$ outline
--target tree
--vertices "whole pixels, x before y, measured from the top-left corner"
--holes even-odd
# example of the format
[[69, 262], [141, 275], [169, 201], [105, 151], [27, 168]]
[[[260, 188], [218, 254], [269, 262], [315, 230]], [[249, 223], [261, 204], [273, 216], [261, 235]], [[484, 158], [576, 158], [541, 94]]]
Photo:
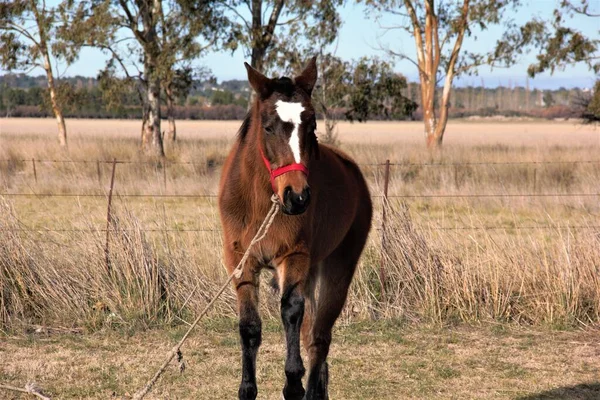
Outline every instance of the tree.
[[181, 0], [170, 3], [160, 22], [161, 26], [161, 41], [162, 57], [161, 61], [162, 77], [161, 81], [164, 89], [167, 107], [167, 117], [168, 121], [167, 140], [176, 141], [176, 128], [174, 114], [175, 98], [186, 97], [192, 88], [194, 80], [206, 79], [210, 72], [205, 68], [195, 68], [192, 61], [200, 57], [209, 50], [214, 48], [235, 49], [237, 40], [237, 31], [231, 29], [230, 23], [224, 14], [223, 4], [219, 1], [193, 0]]
[[175, 138], [173, 111], [173, 100], [177, 95], [178, 90], [188, 90], [192, 80], [188, 61], [196, 57], [213, 44], [210, 40], [203, 46], [198, 40], [215, 37], [216, 33], [228, 31], [222, 27], [226, 21], [219, 10], [223, 5], [221, 1], [199, 0], [96, 0], [92, 1], [79, 1], [76, 12], [65, 16], [70, 23], [70, 29], [61, 33], [80, 46], [90, 46], [100, 48], [111, 56], [106, 69], [113, 68], [116, 64], [128, 78], [137, 80], [142, 102], [142, 149], [159, 157], [165, 156], [161, 128], [161, 88], [165, 88], [172, 131], [170, 137]]
[[[512, 21], [504, 18], [507, 11], [520, 5], [520, 0], [458, 0], [446, 1], [426, 0], [422, 2], [415, 0], [365, 0], [367, 4], [374, 8], [380, 15], [387, 14], [399, 20], [398, 24], [386, 28], [390, 30], [405, 30], [414, 37], [416, 50], [416, 59], [399, 49], [384, 49], [392, 56], [411, 61], [418, 69], [421, 93], [421, 108], [423, 112], [425, 137], [427, 146], [433, 148], [441, 146], [447, 124], [453, 81], [458, 75], [475, 73], [481, 65], [508, 66], [515, 62], [514, 52], [501, 46], [499, 41], [489, 52], [477, 53], [462, 49], [465, 37], [477, 38], [494, 26], [502, 26], [507, 30], [513, 28]], [[443, 80], [442, 96], [436, 105], [436, 94], [438, 83]]]
[[542, 100], [543, 102], [543, 106], [547, 108], [553, 106], [555, 103], [554, 97], [553, 97], [552, 93], [548, 91], [544, 91], [543, 94]]
[[[250, 57], [252, 67], [263, 73], [268, 73], [272, 67], [285, 67], [302, 63], [307, 57], [306, 51], [301, 50], [302, 44], [300, 39], [304, 39], [309, 44], [318, 40], [325, 43], [331, 43], [336, 38], [341, 21], [336, 9], [344, 0], [324, 0], [315, 2], [311, 1], [297, 0], [286, 1], [282, 0], [233, 0], [228, 5], [230, 17], [233, 23], [232, 30], [236, 32], [237, 42], [244, 50], [246, 57]], [[250, 106], [253, 101], [254, 92], [251, 90]]]
[[[597, 74], [600, 73], [600, 28], [596, 38], [588, 37], [569, 23], [569, 17], [575, 15], [598, 20], [600, 25], [600, 8], [594, 11], [590, 7], [590, 2], [586, 0], [562, 0], [554, 10], [552, 21], [546, 21], [535, 18], [525, 24], [520, 30], [521, 35], [515, 35], [516, 41], [521, 51], [528, 51], [531, 44], [540, 50], [535, 62], [528, 67], [528, 72], [531, 77], [548, 70], [552, 73], [557, 69], [562, 69], [566, 66], [578, 63], [584, 63]], [[536, 35], [526, 35], [531, 31], [536, 31]]]
[[417, 107], [415, 103], [403, 96], [401, 92], [408, 87], [404, 77], [393, 72], [389, 64], [377, 58], [369, 58], [365, 57], [353, 62], [345, 61], [329, 53], [320, 56], [318, 64], [319, 72], [319, 81], [312, 94], [313, 102], [318, 113], [322, 116], [326, 131], [320, 136], [320, 140], [326, 143], [333, 144], [337, 142], [336, 126], [341, 115], [350, 121], [364, 122], [374, 117], [398, 119], [411, 115]]
[[[515, 53], [521, 54], [526, 51], [530, 51], [532, 46], [538, 49], [535, 63], [528, 66], [528, 75], [532, 77], [549, 70], [552, 75], [557, 69], [563, 69], [568, 65], [583, 63], [596, 74], [600, 74], [600, 28], [596, 37], [588, 37], [573, 25], [569, 18], [575, 15], [600, 21], [600, 8], [594, 9], [592, 3], [588, 0], [562, 0], [553, 11], [553, 20], [545, 21], [539, 18], [534, 18], [526, 23], [506, 39], [503, 45], [514, 48]], [[588, 98], [578, 99], [577, 104], [582, 110], [582, 118], [589, 123], [595, 123], [600, 121], [600, 93], [600, 81], [597, 80], [592, 97]], [[598, 3], [593, 4], [598, 8]], [[544, 102], [548, 103], [544, 97]]]
[[67, 148], [67, 131], [63, 111], [63, 106], [60, 101], [52, 59], [63, 60], [68, 63], [73, 61], [72, 54], [67, 46], [56, 38], [56, 33], [58, 21], [58, 7], [47, 7], [45, 1], [29, 0], [15, 0], [13, 1], [0, 3], [0, 65], [9, 70], [28, 70], [39, 67], [45, 70], [52, 111], [57, 121], [59, 144], [63, 147]]
[[583, 107], [582, 117], [585, 123], [596, 124], [600, 123], [600, 80], [597, 80], [593, 89], [591, 96], [586, 98], [582, 99], [584, 101], [579, 101]]

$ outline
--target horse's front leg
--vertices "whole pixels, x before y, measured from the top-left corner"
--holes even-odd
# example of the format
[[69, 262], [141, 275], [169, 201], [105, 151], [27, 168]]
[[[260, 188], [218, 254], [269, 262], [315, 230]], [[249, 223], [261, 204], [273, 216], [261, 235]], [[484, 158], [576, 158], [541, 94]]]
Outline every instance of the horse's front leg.
[[310, 263], [308, 255], [304, 253], [294, 253], [284, 259], [279, 268], [281, 294], [281, 317], [285, 331], [287, 350], [285, 368], [286, 382], [283, 391], [283, 395], [286, 400], [300, 400], [304, 397], [305, 391], [302, 384], [302, 379], [305, 373], [300, 351], [300, 334], [305, 308], [304, 290], [309, 269]]
[[[261, 343], [261, 320], [258, 311], [258, 291], [259, 285], [258, 276], [259, 268], [256, 260], [250, 257], [244, 266], [242, 275], [240, 279], [234, 278], [232, 282], [236, 290], [237, 298], [239, 321], [239, 330], [242, 352], [242, 379], [239, 387], [238, 394], [240, 400], [255, 400], [257, 396], [256, 371], [256, 360], [259, 347]], [[230, 274], [239, 261], [238, 252], [231, 252], [226, 255], [227, 266]]]

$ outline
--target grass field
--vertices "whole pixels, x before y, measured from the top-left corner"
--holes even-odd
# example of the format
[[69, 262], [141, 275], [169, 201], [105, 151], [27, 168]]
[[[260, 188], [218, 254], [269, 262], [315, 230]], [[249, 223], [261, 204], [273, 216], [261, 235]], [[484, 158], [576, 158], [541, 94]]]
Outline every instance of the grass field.
[[[373, 228], [336, 335], [332, 355], [332, 399], [457, 398], [599, 399], [600, 253], [600, 129], [561, 121], [450, 121], [443, 151], [432, 155], [424, 149], [421, 123], [339, 124], [341, 147], [359, 161], [370, 186], [376, 210]], [[68, 153], [56, 146], [54, 120], [0, 119], [0, 281], [0, 380], [20, 386], [31, 379], [59, 398], [104, 398], [133, 392], [152, 372], [183, 329], [226, 278], [221, 263], [221, 240], [215, 198], [200, 196], [216, 194], [220, 167], [240, 122], [180, 121], [178, 144], [167, 147], [167, 164], [147, 159], [138, 152], [139, 122], [69, 120], [70, 142]], [[228, 291], [184, 352], [189, 367], [182, 376], [171, 370], [153, 394], [158, 398], [232, 398], [237, 386], [239, 367], [233, 293]], [[260, 398], [275, 398], [282, 384], [283, 343], [277, 320], [277, 300], [264, 287], [261, 308], [268, 327], [259, 362]], [[110, 256], [112, 275], [105, 268], [106, 197], [111, 165], [91, 163], [46, 162], [42, 160], [77, 161], [110, 160], [114, 158], [142, 163], [117, 164]], [[397, 164], [391, 167], [390, 192], [391, 197], [386, 252], [381, 252], [382, 166], [386, 158]], [[383, 260], [386, 270], [385, 288], [379, 282], [378, 271]], [[27, 334], [38, 327], [50, 334]], [[31, 158], [37, 159], [35, 180]], [[172, 194], [192, 197], [155, 197]]]
[[[330, 354], [330, 395], [332, 399], [451, 399], [590, 400], [600, 398], [600, 344], [597, 331], [561, 332], [499, 326], [473, 327], [404, 326], [393, 322], [363, 322], [337, 328]], [[62, 399], [71, 398], [101, 399], [126, 398], [144, 384], [160, 365], [166, 353], [183, 333], [181, 329], [170, 328], [143, 332], [130, 336], [114, 332], [99, 333], [88, 335], [43, 333], [4, 338], [0, 345], [0, 381], [20, 386], [25, 382], [34, 382], [48, 394]], [[240, 355], [235, 320], [214, 320], [198, 329], [182, 351], [186, 369], [181, 374], [176, 363], [170, 366], [148, 398], [157, 399], [230, 399], [236, 397], [240, 375]], [[278, 324], [267, 323], [257, 364], [257, 376], [260, 399], [279, 399], [284, 380], [283, 367], [285, 353], [283, 333]]]

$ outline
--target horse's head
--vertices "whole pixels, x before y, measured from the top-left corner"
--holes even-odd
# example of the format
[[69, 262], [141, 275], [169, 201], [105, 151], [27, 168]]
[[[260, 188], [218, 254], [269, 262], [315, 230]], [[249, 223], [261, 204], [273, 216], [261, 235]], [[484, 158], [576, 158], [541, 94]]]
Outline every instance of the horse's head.
[[315, 111], [311, 103], [311, 94], [317, 78], [316, 57], [313, 57], [300, 75], [292, 79], [286, 77], [270, 79], [245, 63], [248, 73], [248, 81], [258, 96], [254, 106], [253, 117], [257, 117], [258, 141], [258, 149], [269, 173], [273, 190], [279, 197], [284, 213], [293, 215], [304, 213], [310, 202], [310, 189], [307, 181], [309, 160], [313, 157], [318, 157], [318, 146], [315, 133], [316, 125]]

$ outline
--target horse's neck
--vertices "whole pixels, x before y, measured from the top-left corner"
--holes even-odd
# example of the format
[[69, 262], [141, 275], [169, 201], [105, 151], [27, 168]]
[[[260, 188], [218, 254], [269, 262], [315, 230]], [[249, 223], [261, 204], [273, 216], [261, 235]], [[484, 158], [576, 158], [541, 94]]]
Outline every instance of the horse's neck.
[[267, 211], [270, 206], [270, 199], [273, 193], [271, 187], [269, 174], [260, 155], [259, 145], [260, 141], [259, 132], [260, 126], [257, 122], [257, 118], [260, 118], [260, 114], [256, 105], [253, 108], [252, 121], [245, 138], [239, 138], [238, 149], [240, 162], [238, 163], [240, 182], [245, 199], [251, 209], [257, 213], [261, 213], [264, 207]]

